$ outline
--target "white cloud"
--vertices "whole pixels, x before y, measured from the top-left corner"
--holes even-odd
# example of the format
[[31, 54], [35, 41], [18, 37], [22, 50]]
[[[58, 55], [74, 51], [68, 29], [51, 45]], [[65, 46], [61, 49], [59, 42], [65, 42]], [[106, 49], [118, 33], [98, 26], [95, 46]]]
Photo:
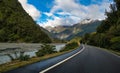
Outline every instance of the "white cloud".
[[32, 5], [27, 3], [27, 0], [18, 0], [21, 4], [26, 12], [35, 20], [36, 20], [41, 16], [40, 12], [36, 7]]
[[[51, 26], [55, 27], [53, 26], [64, 25], [70, 25], [75, 24], [79, 22], [83, 19], [88, 18], [95, 19], [93, 20], [97, 19], [101, 20], [105, 19], [105, 16], [106, 18], [104, 11], [105, 13], [105, 9], [108, 9], [106, 10], [110, 11], [109, 6], [111, 2], [108, 0], [103, 0], [103, 2], [101, 2], [98, 4], [93, 4], [86, 6], [85, 6], [81, 4], [80, 4], [74, 0], [63, 0], [65, 1], [61, 0], [55, 0], [54, 4], [55, 4], [51, 10], [49, 14], [48, 12], [46, 15], [51, 16], [53, 16], [54, 20], [48, 19], [47, 22], [41, 23], [40, 24], [40, 25], [44, 25], [44, 27], [47, 26]], [[55, 16], [54, 17], [54, 13], [56, 13], [60, 15], [70, 15], [66, 18], [64, 18], [60, 17], [62, 18]], [[58, 12], [60, 10], [63, 12]], [[92, 0], [95, 1], [97, 0]]]
[[[97, 19], [95, 18], [100, 19], [98, 18], [102, 19], [100, 18], [104, 19], [105, 15], [104, 17], [104, 10], [107, 9], [109, 10], [109, 4], [111, 3], [106, 0], [103, 0], [105, 1], [101, 3], [103, 4], [97, 5], [99, 4], [94, 4], [87, 6], [85, 6], [81, 4], [76, 3], [75, 0], [65, 0], [64, 2], [61, 0], [55, 0], [55, 5], [52, 9], [51, 12], [54, 13], [59, 10], [61, 10], [59, 9], [63, 10], [63, 12], [71, 13], [69, 14], [82, 18], [80, 19], [85, 18], [89, 16], [89, 18], [91, 18], [95, 19], [93, 18]], [[100, 16], [98, 15], [102, 15], [102, 17]]]
[[64, 15], [72, 15], [70, 13], [66, 12], [58, 12], [55, 14]]
[[51, 13], [45, 12], [44, 14], [50, 17], [51, 16], [53, 16], [53, 14]]
[[[53, 15], [54, 20], [50, 19], [47, 19], [47, 22], [39, 23], [39, 22], [37, 23], [43, 27], [45, 27], [49, 26], [53, 27], [61, 25], [66, 25], [67, 26], [72, 25], [76, 22], [77, 24], [77, 21], [75, 21], [80, 19], [79, 18], [72, 16], [68, 18], [62, 18], [54, 16]], [[75, 20], [73, 19], [77, 19]]]

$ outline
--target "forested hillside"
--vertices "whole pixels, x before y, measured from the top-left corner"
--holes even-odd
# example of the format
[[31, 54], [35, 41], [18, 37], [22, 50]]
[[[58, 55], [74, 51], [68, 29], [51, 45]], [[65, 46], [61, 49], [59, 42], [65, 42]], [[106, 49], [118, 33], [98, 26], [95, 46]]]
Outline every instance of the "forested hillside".
[[37, 43], [50, 43], [51, 41], [51, 40], [48, 36], [47, 34], [42, 31], [41, 30], [39, 26], [39, 25], [36, 24], [33, 20], [24, 10], [21, 5], [18, 1], [19, 0], [0, 0], [0, 42], [22, 42]]
[[84, 35], [83, 39], [82, 40], [83, 43], [85, 43], [97, 46], [111, 49], [120, 51], [120, 0], [115, 0], [115, 3], [110, 5], [111, 11], [109, 12], [106, 11], [107, 18], [105, 18], [107, 19], [103, 21], [101, 25], [97, 28], [97, 32], [96, 33], [88, 34]]

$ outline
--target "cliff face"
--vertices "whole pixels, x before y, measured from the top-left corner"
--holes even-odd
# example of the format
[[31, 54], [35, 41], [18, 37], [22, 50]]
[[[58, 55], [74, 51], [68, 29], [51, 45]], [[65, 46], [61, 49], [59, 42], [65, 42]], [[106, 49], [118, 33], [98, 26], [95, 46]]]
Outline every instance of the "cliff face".
[[19, 4], [18, 0], [0, 0], [0, 42], [22, 42], [37, 43], [47, 43], [51, 42], [51, 40], [46, 33], [43, 32], [39, 26], [39, 25], [36, 24], [33, 20], [25, 11], [22, 7], [20, 3]]

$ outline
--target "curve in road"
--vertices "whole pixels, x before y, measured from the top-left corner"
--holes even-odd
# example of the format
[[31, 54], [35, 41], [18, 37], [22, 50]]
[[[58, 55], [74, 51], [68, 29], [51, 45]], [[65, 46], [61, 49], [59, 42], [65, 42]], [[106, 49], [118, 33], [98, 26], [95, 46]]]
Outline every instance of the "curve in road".
[[89, 46], [85, 46], [85, 50], [84, 51], [73, 58], [58, 66], [46, 72], [47, 73], [120, 73], [120, 58], [110, 53], [103, 50], [96, 48], [98, 47]]

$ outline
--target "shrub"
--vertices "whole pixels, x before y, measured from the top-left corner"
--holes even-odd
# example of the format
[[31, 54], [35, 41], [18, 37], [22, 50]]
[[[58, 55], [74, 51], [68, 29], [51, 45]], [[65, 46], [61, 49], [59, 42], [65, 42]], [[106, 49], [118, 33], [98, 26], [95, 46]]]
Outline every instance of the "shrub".
[[40, 50], [37, 52], [36, 53], [37, 56], [39, 57], [43, 56], [47, 54], [50, 54], [55, 53], [55, 47], [56, 46], [50, 45], [45, 44], [41, 46], [41, 50]]
[[40, 51], [36, 52], [36, 55], [39, 57], [46, 55], [44, 54], [44, 50], [38, 50]]
[[114, 50], [120, 51], [120, 43], [115, 43], [111, 45], [111, 49]]
[[66, 44], [65, 48], [62, 50], [60, 51], [67, 51], [71, 49], [77, 48], [79, 46], [77, 42], [73, 42]]
[[30, 56], [28, 55], [20, 55], [19, 60], [22, 61], [28, 61], [30, 58]]

